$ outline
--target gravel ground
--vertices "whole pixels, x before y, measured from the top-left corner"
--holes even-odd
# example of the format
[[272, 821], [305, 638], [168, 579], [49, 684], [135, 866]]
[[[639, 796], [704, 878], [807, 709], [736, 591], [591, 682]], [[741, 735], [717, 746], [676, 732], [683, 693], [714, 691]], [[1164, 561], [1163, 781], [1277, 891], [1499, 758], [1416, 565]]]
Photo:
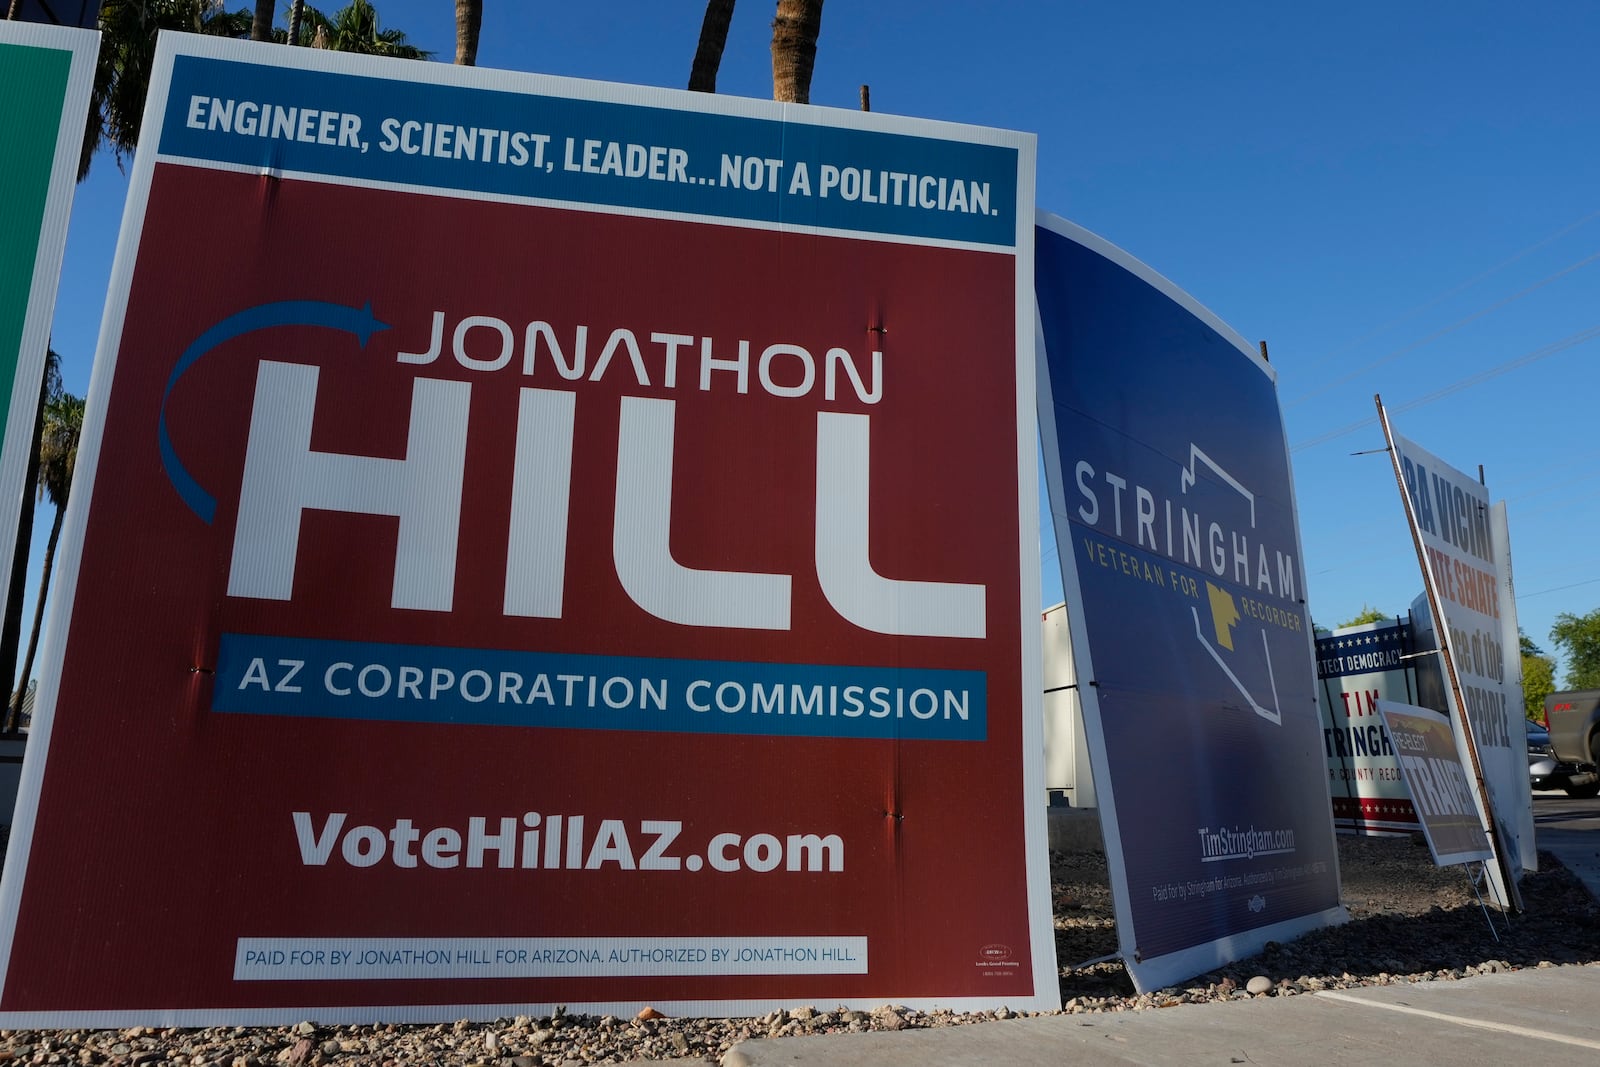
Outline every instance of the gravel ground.
[[[1600, 905], [1548, 852], [1540, 855], [1540, 870], [1521, 883], [1527, 910], [1494, 938], [1460, 868], [1435, 869], [1426, 848], [1410, 839], [1339, 838], [1343, 900], [1353, 919], [1194, 979], [1185, 986], [1137, 996], [1121, 963], [1079, 964], [1117, 951], [1104, 856], [1097, 852], [1052, 855], [1057, 948], [1065, 1013], [1121, 1011], [1258, 996], [1286, 996], [1321, 989], [1420, 981], [1449, 981], [1475, 974], [1558, 964], [1600, 962]], [[321, 1026], [311, 1020], [289, 1027], [82, 1031], [0, 1031], [0, 1063], [132, 1067], [416, 1067], [423, 1065], [530, 1067], [668, 1059], [717, 1063], [734, 1044], [755, 1037], [961, 1025], [1015, 1017], [1013, 1012], [927, 1013], [886, 1005], [870, 1012], [802, 1008], [753, 1019], [667, 1019], [646, 1011], [636, 1020], [571, 1015], [438, 1025]]]

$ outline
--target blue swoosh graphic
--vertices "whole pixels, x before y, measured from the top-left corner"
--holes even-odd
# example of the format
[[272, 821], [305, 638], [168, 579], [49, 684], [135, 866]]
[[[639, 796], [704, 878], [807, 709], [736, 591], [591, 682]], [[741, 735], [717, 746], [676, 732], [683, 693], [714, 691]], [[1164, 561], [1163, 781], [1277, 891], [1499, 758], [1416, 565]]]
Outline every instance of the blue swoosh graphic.
[[245, 334], [272, 327], [288, 325], [319, 326], [354, 334], [363, 350], [373, 334], [390, 327], [374, 317], [369, 302], [358, 308], [324, 301], [296, 300], [258, 305], [233, 314], [209, 328], [184, 350], [170, 375], [163, 395], [158, 430], [158, 443], [163, 466], [176, 491], [190, 509], [208, 525], [214, 520], [216, 498], [200, 486], [181, 461], [171, 441], [167, 425], [167, 403], [179, 379], [200, 358], [216, 347]]

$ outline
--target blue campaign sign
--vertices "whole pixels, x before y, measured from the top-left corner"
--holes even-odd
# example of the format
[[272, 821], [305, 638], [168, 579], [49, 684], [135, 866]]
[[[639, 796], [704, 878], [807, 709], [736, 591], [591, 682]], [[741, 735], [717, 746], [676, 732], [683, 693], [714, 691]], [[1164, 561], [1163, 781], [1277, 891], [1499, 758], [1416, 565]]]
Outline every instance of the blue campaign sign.
[[1040, 340], [1039, 411], [1047, 475], [1117, 911], [1122, 955], [1139, 989], [1159, 988], [1318, 925], [1340, 920], [1337, 862], [1316, 700], [1313, 650], [1288, 458], [1272, 372], [1247, 343], [1169, 282], [1126, 254], [1066, 221], [1042, 215], [1035, 242]]

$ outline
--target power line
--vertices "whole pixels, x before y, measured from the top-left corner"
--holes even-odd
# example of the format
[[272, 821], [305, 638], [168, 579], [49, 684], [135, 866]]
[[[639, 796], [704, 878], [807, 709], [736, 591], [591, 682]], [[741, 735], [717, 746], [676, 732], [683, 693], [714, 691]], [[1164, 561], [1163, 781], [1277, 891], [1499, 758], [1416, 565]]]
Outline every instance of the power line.
[[1519, 594], [1515, 599], [1519, 601], [1543, 595], [1549, 593], [1580, 587], [1600, 582], [1600, 577], [1550, 588], [1526, 594]]
[[1579, 482], [1590, 480], [1600, 476], [1600, 471], [1592, 471], [1589, 473], [1576, 476], [1553, 483], [1512, 496], [1506, 498], [1508, 503], [1523, 500]]
[[1519, 251], [1487, 270], [1417, 305], [1362, 335], [1316, 357], [1306, 365], [1306, 369], [1320, 366], [1334, 357], [1386, 332], [1402, 323], [1485, 280], [1533, 252], [1563, 237], [1600, 217], [1600, 210], [1578, 219]]
[[[1600, 324], [1577, 332], [1538, 349], [1458, 380], [1440, 389], [1408, 402], [1389, 407], [1391, 413], [1404, 413], [1443, 398], [1600, 336]], [[1292, 445], [1291, 451], [1297, 452], [1347, 435], [1378, 421], [1373, 415]]]
[[1593, 262], [1600, 259], [1600, 252], [1596, 252], [1564, 268], [1517, 292], [1433, 332], [1418, 340], [1393, 351], [1366, 365], [1340, 378], [1313, 389], [1288, 403], [1285, 407], [1294, 407], [1314, 397], [1353, 380], [1377, 368], [1387, 364], [1470, 323], [1488, 315]]

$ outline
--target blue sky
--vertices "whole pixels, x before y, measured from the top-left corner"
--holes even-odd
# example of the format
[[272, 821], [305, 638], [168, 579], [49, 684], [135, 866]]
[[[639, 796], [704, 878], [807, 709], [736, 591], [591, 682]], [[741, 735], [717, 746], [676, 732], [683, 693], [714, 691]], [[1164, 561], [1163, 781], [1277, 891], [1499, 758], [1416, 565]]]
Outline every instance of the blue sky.
[[[1600, 112], [1592, 72], [1600, 30], [1600, 4], [1571, 0], [1517, 6], [1500, 3], [988, 3], [981, 5], [834, 0], [825, 7], [812, 99], [817, 105], [856, 108], [860, 84], [870, 83], [874, 110], [1030, 131], [1038, 134], [1038, 201], [1144, 260], [1272, 354], [1292, 448], [1311, 611], [1319, 625], [1336, 625], [1368, 605], [1402, 614], [1422, 585], [1393, 479], [1381, 448], [1372, 397], [1381, 392], [1397, 430], [1463, 471], [1484, 466], [1491, 494], [1509, 503], [1520, 624], [1543, 647], [1556, 614], [1600, 607], [1600, 568], [1586, 533], [1600, 520], [1600, 443], [1592, 429], [1600, 384], [1600, 226]], [[701, 3], [548, 4], [487, 0], [479, 65], [680, 88], [685, 84], [703, 10]], [[103, 155], [77, 191], [53, 333], [72, 391], [85, 393], [127, 185], [114, 160]], [[718, 87], [724, 94], [769, 97], [771, 1], [738, 0]], [[443, 0], [377, 0], [382, 20], [448, 61], [453, 53], [453, 6]], [[1046, 604], [1061, 598], [1053, 540], [1043, 530]], [[40, 508], [30, 596], [51, 515]]]

